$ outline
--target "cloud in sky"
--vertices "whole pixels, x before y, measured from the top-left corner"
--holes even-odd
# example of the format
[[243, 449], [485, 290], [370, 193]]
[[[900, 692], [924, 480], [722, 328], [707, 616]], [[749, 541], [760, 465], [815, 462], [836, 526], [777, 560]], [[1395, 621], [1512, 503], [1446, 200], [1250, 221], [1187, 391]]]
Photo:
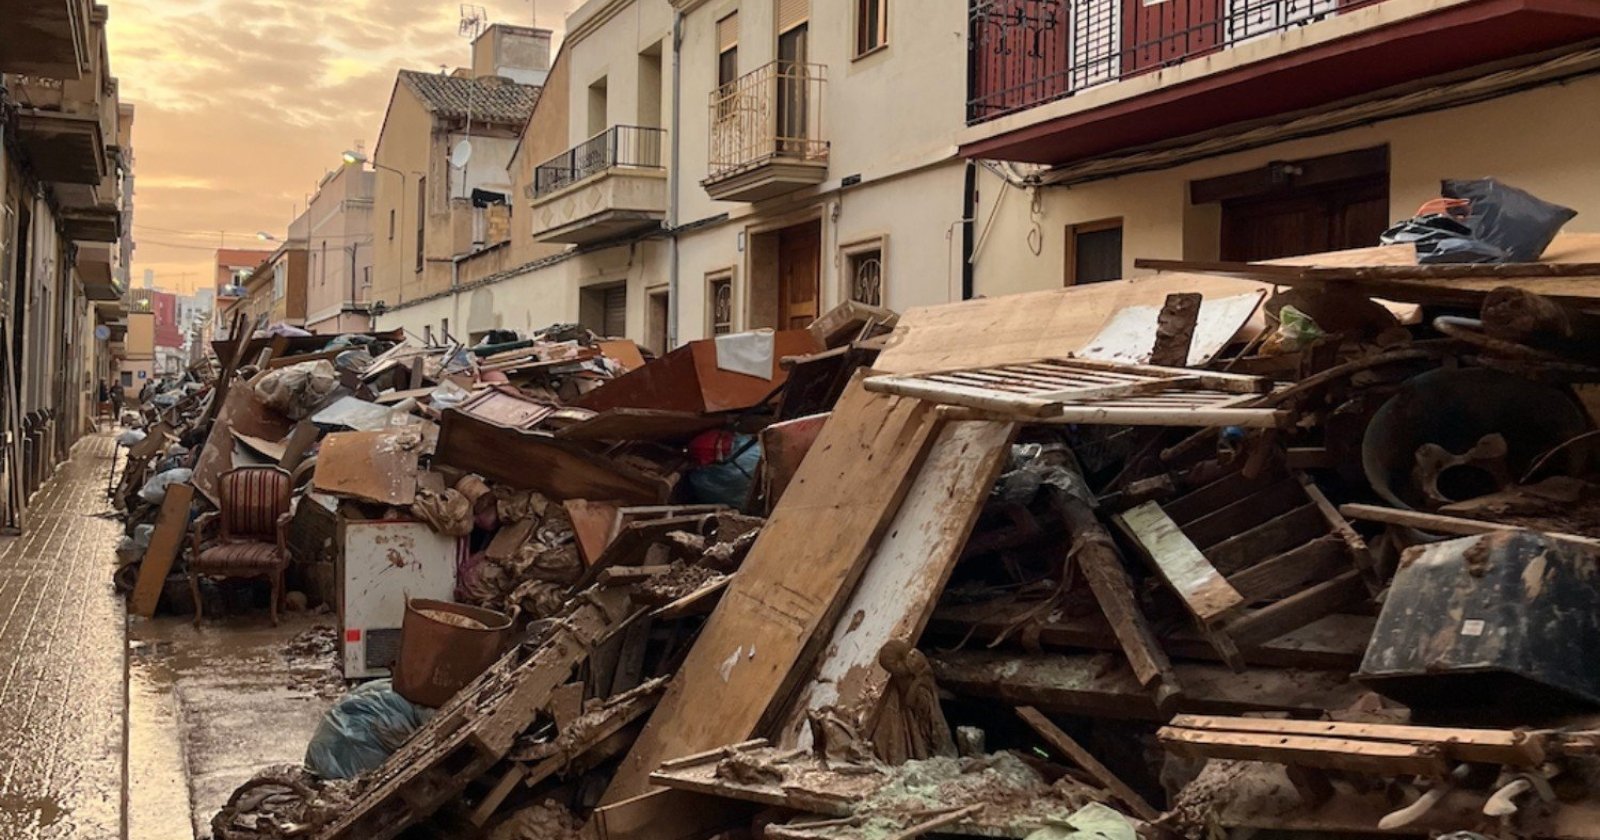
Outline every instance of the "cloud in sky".
[[[138, 245], [132, 272], [136, 283], [146, 268], [155, 270], [158, 285], [180, 291], [211, 282], [212, 251], [225, 240], [229, 247], [253, 247], [256, 230], [281, 234], [328, 170], [340, 164], [340, 152], [359, 142], [373, 148], [398, 68], [433, 70], [470, 64], [470, 45], [456, 33], [461, 4], [453, 0], [109, 0], [110, 69], [120, 81], [122, 100], [138, 105], [133, 135], [136, 183], [134, 232]], [[531, 15], [529, 0], [476, 0], [495, 22], [528, 23]], [[557, 29], [576, 0], [539, 3], [539, 24]]]

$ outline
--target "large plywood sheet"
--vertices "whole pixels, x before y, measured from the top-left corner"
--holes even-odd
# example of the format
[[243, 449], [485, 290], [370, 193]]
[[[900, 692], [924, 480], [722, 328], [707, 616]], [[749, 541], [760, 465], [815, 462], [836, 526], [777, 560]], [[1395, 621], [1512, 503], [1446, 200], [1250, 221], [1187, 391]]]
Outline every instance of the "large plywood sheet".
[[648, 775], [663, 761], [746, 739], [794, 688], [815, 652], [819, 630], [832, 627], [911, 484], [934, 433], [936, 411], [917, 400], [867, 393], [858, 381], [851, 384], [706, 625], [641, 736], [621, 766], [603, 800], [608, 805], [648, 791]]
[[834, 628], [822, 662], [787, 715], [779, 737], [782, 744], [810, 748], [812, 739], [805, 712], [833, 706], [849, 709], [875, 708], [890, 677], [878, 663], [878, 653], [891, 639], [915, 643], [924, 628], [998, 476], [1006, 462], [1016, 425], [1004, 422], [964, 421], [944, 423], [897, 513]]

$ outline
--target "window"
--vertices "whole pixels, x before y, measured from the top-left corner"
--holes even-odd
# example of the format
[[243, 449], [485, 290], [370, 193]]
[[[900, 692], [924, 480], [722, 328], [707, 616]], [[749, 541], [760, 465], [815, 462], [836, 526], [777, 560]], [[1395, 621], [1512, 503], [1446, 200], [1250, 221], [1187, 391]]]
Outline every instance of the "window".
[[608, 77], [602, 77], [590, 85], [588, 89], [587, 106], [587, 129], [589, 138], [603, 133], [608, 127]]
[[1119, 279], [1122, 275], [1122, 251], [1123, 225], [1121, 217], [1067, 226], [1065, 241], [1065, 286]]
[[627, 297], [625, 284], [620, 282], [607, 285], [587, 287], [581, 290], [579, 320], [584, 327], [603, 337], [623, 337], [626, 333]]
[[424, 267], [424, 253], [425, 223], [427, 214], [426, 193], [426, 177], [421, 177], [418, 182], [417, 193], [417, 216], [415, 262], [415, 272], [421, 272]]
[[637, 124], [643, 127], [660, 128], [662, 123], [662, 42], [657, 42], [638, 55], [638, 87]]
[[738, 15], [735, 11], [717, 22], [718, 61], [717, 82], [719, 90], [733, 83], [738, 77], [737, 45], [738, 41]]
[[855, 56], [859, 58], [877, 50], [887, 44], [888, 0], [856, 0], [856, 37]]
[[434, 337], [432, 325], [424, 325], [424, 342], [426, 346], [434, 346]]
[[845, 291], [849, 300], [873, 306], [883, 306], [884, 239], [880, 238], [844, 247], [847, 287]]
[[320, 259], [320, 284], [325, 286], [327, 282], [327, 241], [325, 240], [321, 244]]
[[395, 209], [389, 209], [388, 228], [388, 238], [390, 241], [394, 240], [396, 233], [396, 213]]
[[449, 342], [451, 339], [449, 328], [449, 322], [448, 318], [442, 318], [440, 324], [440, 331], [441, 341], [445, 342]]
[[281, 300], [286, 296], [286, 286], [287, 264], [281, 261], [273, 267], [273, 279], [272, 283], [273, 297], [274, 301]]
[[733, 279], [731, 274], [722, 274], [708, 278], [708, 315], [707, 322], [712, 336], [729, 334], [733, 332]]

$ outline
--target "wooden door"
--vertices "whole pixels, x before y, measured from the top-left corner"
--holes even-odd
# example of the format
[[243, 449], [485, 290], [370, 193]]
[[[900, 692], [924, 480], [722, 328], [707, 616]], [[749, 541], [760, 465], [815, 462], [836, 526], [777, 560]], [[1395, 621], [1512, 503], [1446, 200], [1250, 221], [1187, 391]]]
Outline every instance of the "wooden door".
[[1299, 191], [1288, 194], [1223, 202], [1221, 258], [1232, 261], [1253, 261], [1377, 245], [1379, 236], [1389, 225], [1389, 211], [1387, 175], [1371, 177], [1318, 189]]
[[821, 222], [810, 222], [781, 230], [778, 237], [779, 310], [778, 325], [779, 329], [799, 329], [807, 326], [819, 316]]
[[1123, 48], [1123, 76], [1132, 75], [1216, 50], [1223, 44], [1220, 0], [1122, 0], [1121, 36]]

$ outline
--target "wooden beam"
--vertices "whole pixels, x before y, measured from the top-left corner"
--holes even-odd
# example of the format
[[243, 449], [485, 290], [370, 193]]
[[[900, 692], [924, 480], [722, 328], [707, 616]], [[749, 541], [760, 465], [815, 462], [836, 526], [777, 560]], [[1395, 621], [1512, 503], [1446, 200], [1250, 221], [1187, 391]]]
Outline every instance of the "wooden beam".
[[1054, 750], [1088, 773], [1119, 801], [1131, 809], [1137, 817], [1148, 822], [1156, 820], [1161, 814], [1142, 797], [1084, 748], [1035, 708], [1026, 705], [1017, 710], [1018, 716], [1026, 723]]
[[[1509, 524], [1364, 504], [1347, 504], [1339, 507], [1339, 512], [1348, 518], [1414, 528], [1434, 532], [1467, 536], [1509, 530], [1520, 530], [1519, 526]], [[1589, 549], [1600, 548], [1600, 539], [1562, 532], [1542, 532], [1550, 539], [1583, 547]]]
[[1158, 731], [1158, 738], [1167, 751], [1188, 758], [1211, 758], [1274, 762], [1280, 764], [1390, 776], [1407, 775], [1443, 777], [1453, 764], [1435, 749], [1427, 746], [1326, 737], [1203, 731], [1167, 726]]
[[1331, 721], [1187, 715], [1177, 715], [1170, 726], [1186, 729], [1207, 731], [1330, 737], [1353, 740], [1382, 741], [1436, 746], [1446, 755], [1459, 761], [1506, 764], [1521, 767], [1537, 766], [1545, 760], [1547, 735], [1529, 730], [1476, 729]]
[[1259, 644], [1337, 611], [1352, 602], [1368, 594], [1359, 572], [1350, 571], [1237, 619], [1227, 626], [1226, 631], [1239, 645]]
[[131, 599], [130, 612], [147, 618], [153, 616], [169, 573], [180, 550], [189, 525], [188, 517], [195, 490], [189, 483], [168, 485], [152, 535], [140, 565], [139, 574]]

